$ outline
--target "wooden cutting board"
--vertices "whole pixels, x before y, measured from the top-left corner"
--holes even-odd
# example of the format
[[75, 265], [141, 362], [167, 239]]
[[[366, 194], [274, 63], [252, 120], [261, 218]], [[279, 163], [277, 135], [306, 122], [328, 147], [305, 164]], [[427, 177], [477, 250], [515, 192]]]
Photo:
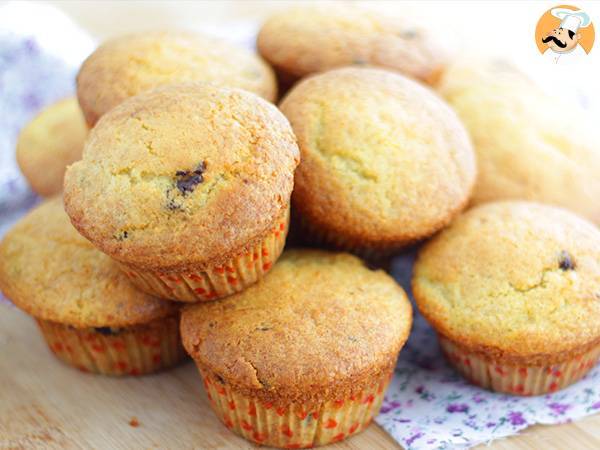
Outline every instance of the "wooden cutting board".
[[[191, 361], [171, 371], [139, 378], [113, 378], [81, 373], [66, 366], [55, 359], [47, 349], [33, 320], [12, 306], [0, 302], [0, 449], [193, 449], [250, 449], [256, 447], [231, 433], [212, 414], [195, 367]], [[574, 424], [552, 427], [535, 427], [521, 436], [497, 442], [488, 448], [495, 449], [600, 449], [600, 417], [596, 416]], [[397, 449], [401, 448], [375, 423], [364, 432], [347, 441], [327, 447], [333, 449]]]

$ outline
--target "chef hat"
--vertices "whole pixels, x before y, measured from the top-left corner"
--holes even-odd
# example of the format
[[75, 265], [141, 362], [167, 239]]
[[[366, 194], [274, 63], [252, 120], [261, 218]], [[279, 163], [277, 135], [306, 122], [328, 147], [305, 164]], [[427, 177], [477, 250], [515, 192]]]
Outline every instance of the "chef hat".
[[591, 22], [589, 15], [583, 11], [574, 11], [569, 9], [563, 8], [555, 8], [551, 10], [551, 14], [561, 20], [560, 28], [572, 31], [575, 33], [577, 32], [579, 28], [584, 28], [588, 26]]

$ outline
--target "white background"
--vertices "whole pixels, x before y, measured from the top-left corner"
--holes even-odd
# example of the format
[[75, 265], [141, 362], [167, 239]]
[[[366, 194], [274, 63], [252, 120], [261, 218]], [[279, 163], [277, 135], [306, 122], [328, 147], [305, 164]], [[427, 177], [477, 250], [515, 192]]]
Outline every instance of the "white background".
[[[512, 60], [546, 89], [562, 97], [574, 100], [593, 110], [600, 118], [600, 36], [597, 36], [595, 49], [576, 66], [565, 67], [554, 65], [543, 59], [535, 44], [534, 33], [538, 19], [548, 9], [557, 6], [562, 2], [538, 1], [411, 1], [356, 1], [361, 5], [417, 21], [423, 26], [434, 31], [457, 53], [479, 53], [493, 57], [499, 56]], [[62, 10], [97, 39], [102, 40], [111, 36], [143, 30], [178, 28], [208, 30], [237, 41], [249, 41], [260, 22], [272, 12], [300, 2], [280, 1], [150, 1], [59, 1], [49, 2]], [[600, 27], [600, 2], [578, 1], [573, 3], [567, 3], [585, 10], [591, 17], [596, 26]], [[600, 28], [595, 31], [600, 35]]]

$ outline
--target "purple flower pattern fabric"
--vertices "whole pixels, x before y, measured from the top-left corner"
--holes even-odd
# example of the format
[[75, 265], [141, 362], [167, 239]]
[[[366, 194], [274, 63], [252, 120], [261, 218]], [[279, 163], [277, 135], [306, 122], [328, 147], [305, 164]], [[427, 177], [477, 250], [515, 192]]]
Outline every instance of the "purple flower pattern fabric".
[[[0, 118], [0, 201], [0, 238], [19, 217], [39, 200], [31, 190], [18, 168], [15, 158], [15, 147], [20, 129], [44, 107], [62, 98], [73, 95], [75, 91], [75, 75], [79, 64], [92, 48], [92, 41], [90, 37], [69, 20], [64, 14], [49, 5], [10, 2], [0, 5]], [[47, 18], [45, 27], [32, 29], [29, 25], [29, 15], [33, 10]], [[48, 40], [49, 34], [54, 39]]]

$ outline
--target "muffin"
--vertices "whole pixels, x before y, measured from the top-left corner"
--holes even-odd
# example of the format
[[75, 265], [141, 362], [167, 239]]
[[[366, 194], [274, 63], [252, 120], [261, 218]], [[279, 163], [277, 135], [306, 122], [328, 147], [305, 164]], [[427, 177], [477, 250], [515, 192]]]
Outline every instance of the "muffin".
[[181, 330], [184, 347], [197, 363], [212, 409], [227, 428], [249, 440], [263, 445], [287, 448], [304, 448], [339, 441], [365, 429], [379, 410], [386, 387], [393, 373], [397, 357], [408, 336], [412, 319], [412, 308], [403, 290], [385, 272], [368, 270], [359, 259], [350, 255], [298, 250], [286, 252], [269, 275], [245, 291], [218, 302], [196, 304], [185, 308], [182, 313]]
[[438, 89], [456, 111], [470, 133], [478, 159], [479, 172], [472, 198], [473, 204], [506, 199], [527, 200], [553, 204], [567, 208], [600, 225], [600, 133], [577, 105], [567, 105], [545, 94], [524, 76], [502, 61], [487, 62], [467, 60], [455, 64], [443, 75]]
[[529, 202], [506, 201], [482, 205], [467, 212], [421, 249], [414, 269], [413, 290], [419, 309], [437, 331], [442, 349], [452, 364], [473, 383], [495, 391], [520, 395], [538, 395], [564, 388], [584, 376], [597, 362], [600, 354], [600, 231], [591, 223], [565, 210], [556, 207]]
[[248, 92], [202, 84], [189, 83], [159, 88], [129, 99], [103, 116], [91, 132], [84, 150], [83, 159], [70, 167], [65, 176], [65, 207], [75, 227], [101, 250], [118, 261], [133, 283], [146, 292], [164, 298], [185, 301], [212, 300], [241, 290], [256, 281], [269, 270], [282, 251], [288, 227], [290, 197], [293, 185], [293, 173], [298, 163], [299, 153], [290, 125], [275, 106]]
[[29, 183], [33, 191], [42, 196], [47, 197], [52, 196], [62, 191], [64, 174], [67, 166], [81, 158], [81, 153], [88, 129], [76, 99], [69, 98], [60, 101], [46, 108], [22, 129], [18, 138], [16, 152], [16, 159], [23, 174]]
[[277, 89], [275, 77], [270, 67], [256, 55], [245, 49], [236, 47], [217, 39], [199, 33], [173, 32], [148, 32], [123, 36], [106, 42], [87, 58], [81, 68], [77, 77], [77, 95], [87, 121], [91, 126], [105, 113], [129, 97], [162, 85], [193, 81], [208, 82], [219, 86], [239, 88], [253, 92], [272, 102], [276, 99]]
[[185, 353], [180, 343], [178, 323], [179, 309], [175, 304], [157, 299], [135, 290], [113, 261], [95, 248], [74, 229], [64, 211], [61, 198], [55, 198], [40, 205], [23, 218], [5, 237], [0, 246], [0, 288], [15, 305], [35, 318], [50, 349], [60, 360], [83, 371], [112, 375], [139, 375], [153, 372], [173, 366], [184, 359]]
[[257, 46], [261, 55], [274, 66], [281, 79], [288, 84], [295, 80], [307, 75], [349, 65], [372, 65], [384, 67], [429, 83], [435, 80], [446, 61], [445, 51], [426, 31], [418, 28], [411, 23], [347, 4], [331, 4], [329, 5], [303, 5], [279, 12], [268, 19], [259, 32]]
[[447, 224], [467, 203], [476, 173], [474, 154], [466, 131], [450, 108], [428, 89], [398, 74], [371, 68], [342, 68], [311, 77], [297, 84], [281, 103], [280, 108], [290, 121], [298, 140], [301, 153], [301, 162], [296, 173], [293, 204], [311, 239], [366, 256], [374, 256], [387, 253], [432, 234]]

